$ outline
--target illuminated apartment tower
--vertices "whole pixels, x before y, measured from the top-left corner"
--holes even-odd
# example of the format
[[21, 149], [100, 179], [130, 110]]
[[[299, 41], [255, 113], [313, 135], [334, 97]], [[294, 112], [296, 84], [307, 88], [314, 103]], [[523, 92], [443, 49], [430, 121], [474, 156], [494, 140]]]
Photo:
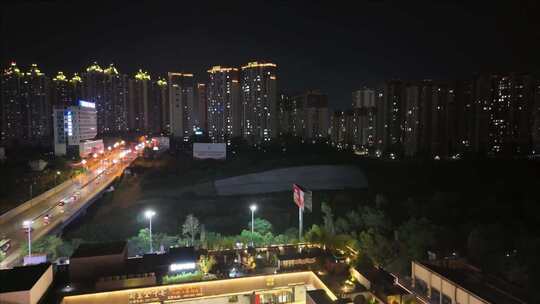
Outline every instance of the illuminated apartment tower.
[[168, 85], [166, 79], [160, 78], [152, 85], [152, 96], [151, 117], [153, 117], [153, 125], [154, 133], [169, 134], [170, 132], [170, 115]]
[[28, 144], [48, 144], [51, 134], [50, 128], [51, 124], [49, 93], [49, 80], [33, 63], [28, 73], [22, 72], [15, 63], [11, 63], [10, 67], [4, 70], [2, 77], [2, 99], [0, 111], [1, 139], [4, 144], [15, 144], [19, 143]]
[[368, 88], [363, 88], [352, 93], [352, 102], [353, 112], [351, 136], [352, 138], [353, 149], [360, 150], [365, 152], [375, 144], [376, 128], [376, 123], [375, 90]]
[[100, 108], [104, 110], [100, 117], [103, 126], [101, 132], [104, 133], [113, 133], [124, 132], [128, 130], [128, 76], [124, 74], [120, 74], [112, 63], [108, 68], [104, 69], [104, 93], [102, 107]]
[[198, 83], [197, 86], [196, 98], [197, 100], [196, 102], [198, 106], [197, 109], [198, 124], [197, 125], [201, 130], [207, 131], [208, 127], [207, 124], [208, 118], [207, 120], [208, 107], [207, 100], [208, 102], [207, 95], [207, 91], [206, 84], [202, 83]]
[[242, 136], [252, 143], [260, 143], [264, 141], [270, 141], [270, 139], [276, 137], [278, 132], [277, 127], [277, 101], [276, 78], [276, 64], [260, 62], [251, 62], [242, 67], [242, 77], [241, 114], [241, 128]]
[[51, 105], [54, 107], [60, 107], [64, 108], [73, 103], [73, 97], [71, 91], [71, 83], [67, 77], [61, 71], [52, 79], [51, 86]]
[[240, 136], [240, 112], [239, 89], [239, 72], [237, 68], [228, 68], [219, 66], [215, 66], [208, 70], [209, 76], [209, 82], [207, 86], [208, 114], [208, 134], [212, 142], [227, 142], [231, 137]]
[[193, 114], [194, 96], [194, 83], [193, 74], [187, 73], [180, 73], [168, 72], [168, 79], [169, 95], [170, 131], [171, 135], [176, 138], [181, 138], [185, 141], [188, 141], [193, 132], [192, 118]]
[[327, 95], [315, 90], [304, 92], [304, 94], [293, 97], [294, 102], [292, 108], [295, 119], [293, 121], [295, 124], [294, 128], [296, 131], [295, 135], [300, 136], [303, 141], [312, 143], [319, 142], [327, 142], [329, 124], [328, 101]]
[[130, 131], [141, 133], [146, 133], [149, 129], [149, 111], [150, 77], [147, 72], [140, 70], [136, 73], [134, 79], [129, 79], [128, 118], [128, 127]]
[[100, 134], [106, 131], [107, 127], [106, 124], [106, 120], [108, 113], [108, 106], [104, 100], [105, 92], [105, 75], [103, 69], [95, 62], [88, 67], [83, 75], [82, 90], [82, 98], [87, 101], [95, 104], [97, 113], [97, 123], [98, 133]]
[[400, 152], [402, 147], [403, 139], [404, 101], [405, 93], [403, 81], [393, 80], [384, 83], [384, 85], [378, 89], [376, 96], [376, 127], [376, 143], [377, 147], [384, 151], [393, 152]]

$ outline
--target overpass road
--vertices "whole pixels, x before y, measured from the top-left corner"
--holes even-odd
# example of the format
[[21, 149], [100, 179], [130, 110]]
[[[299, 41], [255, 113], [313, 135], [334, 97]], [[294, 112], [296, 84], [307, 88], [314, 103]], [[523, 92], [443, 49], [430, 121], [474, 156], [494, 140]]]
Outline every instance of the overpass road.
[[29, 220], [33, 221], [31, 234], [32, 242], [44, 236], [63, 227], [65, 223], [70, 221], [76, 214], [103, 193], [117, 177], [121, 176], [124, 170], [137, 158], [138, 153], [134, 150], [115, 149], [101, 155], [97, 155], [86, 164], [86, 172], [72, 179], [71, 185], [65, 187], [57, 193], [35, 203], [28, 209], [12, 217], [0, 225], [0, 238], [10, 239], [10, 247], [4, 260], [0, 264], [0, 268], [4, 268], [16, 266], [22, 262], [22, 245], [28, 241], [28, 234], [22, 223]]

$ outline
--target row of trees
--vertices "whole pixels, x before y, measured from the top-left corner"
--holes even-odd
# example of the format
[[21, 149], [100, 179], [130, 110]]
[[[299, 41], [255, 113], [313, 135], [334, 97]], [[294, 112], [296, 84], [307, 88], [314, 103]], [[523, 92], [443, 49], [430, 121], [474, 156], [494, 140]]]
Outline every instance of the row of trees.
[[424, 259], [427, 255], [427, 251], [434, 245], [439, 228], [434, 225], [428, 220], [424, 218], [411, 218], [400, 225], [394, 225], [381, 208], [375, 206], [363, 205], [341, 217], [335, 216], [330, 206], [326, 203], [322, 203], [321, 209], [323, 216], [322, 225], [313, 225], [307, 232], [305, 236], [306, 241], [321, 243], [330, 248], [344, 249], [348, 246], [359, 252], [359, 262], [364, 262], [388, 268], [394, 271], [405, 272], [410, 268], [410, 261], [414, 259]]
[[[251, 232], [251, 220], [247, 225], [238, 235], [225, 235], [215, 232], [207, 231], [205, 227], [193, 214], [189, 214], [186, 218], [177, 236], [163, 233], [153, 233], [152, 238], [153, 245], [155, 249], [163, 250], [175, 245], [184, 246], [195, 246], [214, 250], [234, 248], [238, 242], [244, 245], [251, 244], [252, 241], [255, 246], [261, 246], [275, 244], [295, 243], [298, 242], [298, 230], [294, 228], [287, 229], [283, 234], [275, 234], [271, 223], [265, 219], [259, 218], [254, 218], [254, 233]], [[137, 235], [128, 239], [128, 250], [130, 255], [141, 255], [147, 252], [150, 246], [150, 231], [146, 228], [140, 230]]]

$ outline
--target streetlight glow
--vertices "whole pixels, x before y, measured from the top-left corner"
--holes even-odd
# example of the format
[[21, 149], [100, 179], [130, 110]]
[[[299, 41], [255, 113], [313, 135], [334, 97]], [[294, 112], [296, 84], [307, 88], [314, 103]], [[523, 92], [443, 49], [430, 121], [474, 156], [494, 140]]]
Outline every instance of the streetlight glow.
[[154, 215], [155, 217], [155, 211], [151, 210], [147, 210], [146, 212], [145, 210], [145, 217], [149, 219], [151, 219]]
[[62, 173], [59, 171], [57, 171], [56, 174], [59, 175]]
[[256, 211], [257, 207], [255, 204], [253, 204], [250, 206], [251, 214], [251, 239], [252, 247], [254, 247], [253, 234], [254, 236], [254, 212]]
[[149, 228], [150, 246], [150, 253], [153, 253], [152, 233], [152, 219], [155, 215], [156, 214], [155, 211], [151, 210], [146, 210], [144, 214], [145, 216], [149, 221]]
[[28, 255], [30, 258], [31, 254], [31, 233], [33, 221], [29, 220], [25, 220], [24, 222], [23, 220], [23, 226], [26, 230], [27, 228], [28, 238]]

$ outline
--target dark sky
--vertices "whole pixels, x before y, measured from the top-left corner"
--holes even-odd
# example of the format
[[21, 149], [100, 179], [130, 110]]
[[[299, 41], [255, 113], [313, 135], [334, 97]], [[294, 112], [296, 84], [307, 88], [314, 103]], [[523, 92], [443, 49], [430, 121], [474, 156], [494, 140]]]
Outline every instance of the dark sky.
[[80, 71], [95, 59], [104, 66], [113, 61], [122, 73], [132, 73], [139, 68], [147, 69], [155, 76], [171, 71], [194, 72], [200, 81], [206, 80], [206, 69], [213, 65], [240, 65], [252, 60], [268, 60], [278, 64], [280, 90], [293, 94], [308, 89], [320, 89], [329, 94], [330, 105], [335, 108], [349, 106], [351, 91], [364, 85], [374, 86], [385, 79], [466, 78], [477, 72], [538, 71], [540, 51], [539, 5], [534, 1], [465, 1], [462, 5], [447, 1], [416, 2], [412, 1], [220, 1], [157, 1], [75, 1], [77, 5], [58, 1], [24, 2], [20, 4], [2, 4], [2, 65], [14, 59], [21, 66], [36, 62], [49, 76], [60, 70], [70, 73]]

